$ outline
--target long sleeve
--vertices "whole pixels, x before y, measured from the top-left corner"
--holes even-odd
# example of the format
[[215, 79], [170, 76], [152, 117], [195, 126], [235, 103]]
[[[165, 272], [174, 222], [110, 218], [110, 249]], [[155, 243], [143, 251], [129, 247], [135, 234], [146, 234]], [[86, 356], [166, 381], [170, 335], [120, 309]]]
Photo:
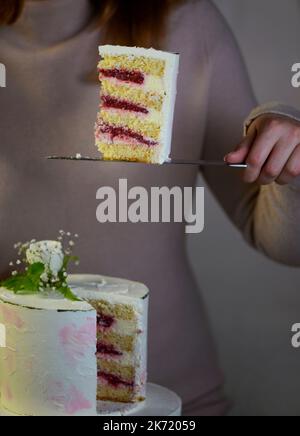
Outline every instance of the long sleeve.
[[[220, 203], [234, 224], [239, 227], [248, 241], [269, 257], [277, 261], [290, 265], [300, 265], [300, 188], [299, 183], [289, 186], [282, 187], [276, 184], [260, 188], [257, 184], [248, 185], [243, 182], [238, 171], [231, 169], [218, 170], [208, 167], [204, 172], [206, 180]], [[298, 120], [299, 114], [286, 107], [273, 104], [258, 108], [249, 117], [249, 114], [256, 104], [242, 57], [231, 33], [221, 17], [211, 21], [215, 23], [208, 40], [208, 53], [210, 53], [210, 66], [211, 70], [206, 131], [203, 158], [208, 159], [220, 159], [237, 145], [242, 137], [245, 118], [248, 124], [256, 117], [264, 113], [284, 114]], [[219, 15], [213, 7], [210, 13]]]

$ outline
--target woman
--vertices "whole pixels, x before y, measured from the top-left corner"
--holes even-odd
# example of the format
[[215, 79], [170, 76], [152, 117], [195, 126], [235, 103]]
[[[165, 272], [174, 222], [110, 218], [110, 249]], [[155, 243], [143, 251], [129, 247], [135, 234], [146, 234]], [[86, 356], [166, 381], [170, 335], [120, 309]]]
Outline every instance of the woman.
[[52, 238], [60, 227], [80, 233], [81, 239], [76, 251], [81, 257], [81, 270], [90, 273], [103, 273], [142, 281], [151, 288], [149, 373], [150, 380], [171, 387], [182, 396], [186, 415], [224, 415], [227, 406], [222, 393], [223, 376], [219, 369], [202, 302], [185, 253], [183, 224], [98, 224], [95, 217], [95, 192], [102, 185], [117, 188], [119, 178], [128, 178], [128, 186], [143, 186], [149, 189], [153, 186], [194, 186], [198, 169], [184, 167], [114, 164], [106, 165], [55, 163], [45, 162], [44, 156], [54, 154], [70, 155], [78, 152], [91, 154], [93, 149], [93, 128], [99, 99], [98, 86], [90, 72], [94, 71], [97, 60], [97, 46], [103, 42], [160, 47], [169, 51], [181, 53], [181, 62], [172, 151], [174, 157], [192, 159], [222, 159], [225, 154], [228, 162], [248, 161], [249, 167], [243, 174], [243, 181], [235, 170], [206, 168], [204, 174], [209, 185], [232, 220], [255, 246], [274, 259], [290, 264], [300, 265], [299, 192], [297, 177], [300, 173], [300, 127], [296, 113], [277, 105], [260, 108], [248, 118], [247, 137], [242, 138], [243, 121], [256, 105], [244, 66], [232, 35], [217, 11], [208, 0], [184, 1], [157, 0], [124, 2], [116, 0], [29, 0], [2, 1], [0, 9], [0, 59], [7, 67], [7, 88], [0, 90], [0, 132], [1, 144], [0, 167], [0, 273], [3, 278], [9, 273], [8, 265], [13, 255], [12, 246], [14, 241], [35, 238]]

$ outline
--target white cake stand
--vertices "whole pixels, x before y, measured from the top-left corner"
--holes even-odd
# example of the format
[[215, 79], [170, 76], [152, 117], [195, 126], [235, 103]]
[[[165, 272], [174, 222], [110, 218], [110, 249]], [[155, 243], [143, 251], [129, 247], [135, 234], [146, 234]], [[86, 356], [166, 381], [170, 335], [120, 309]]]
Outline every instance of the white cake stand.
[[[136, 405], [130, 404], [125, 404], [106, 402], [98, 402], [98, 416], [145, 416], [149, 417], [154, 416], [181, 416], [182, 406], [182, 402], [178, 395], [163, 387], [149, 383], [147, 385], [147, 399], [143, 402]], [[16, 416], [13, 414], [3, 409], [0, 403], [0, 416]]]

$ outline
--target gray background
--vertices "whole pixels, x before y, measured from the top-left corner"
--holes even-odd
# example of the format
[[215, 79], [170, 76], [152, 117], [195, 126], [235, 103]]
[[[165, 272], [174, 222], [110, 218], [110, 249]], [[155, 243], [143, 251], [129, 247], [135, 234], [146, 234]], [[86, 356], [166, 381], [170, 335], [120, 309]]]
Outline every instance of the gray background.
[[[188, 237], [188, 252], [206, 302], [223, 369], [225, 373], [227, 392], [234, 405], [232, 415], [300, 415], [300, 350], [293, 349], [291, 345], [291, 325], [300, 321], [300, 270], [278, 265], [258, 254], [246, 245], [239, 234], [230, 223], [207, 190], [206, 195], [206, 229], [201, 235]], [[300, 3], [296, 0], [214, 0], [229, 22], [237, 38], [245, 58], [253, 85], [259, 102], [274, 100], [284, 101], [300, 108], [300, 90], [291, 87], [291, 65], [300, 61]], [[199, 186], [205, 185], [204, 181], [199, 177]]]

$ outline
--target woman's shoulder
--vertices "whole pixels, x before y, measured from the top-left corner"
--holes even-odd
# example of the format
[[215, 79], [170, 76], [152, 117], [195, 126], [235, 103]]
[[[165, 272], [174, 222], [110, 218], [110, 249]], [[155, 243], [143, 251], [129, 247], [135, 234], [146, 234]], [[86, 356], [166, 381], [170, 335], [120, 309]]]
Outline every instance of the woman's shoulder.
[[192, 44], [196, 47], [198, 51], [202, 49], [206, 51], [210, 56], [218, 49], [222, 46], [234, 43], [234, 38], [229, 26], [225, 19], [215, 4], [210, 0], [185, 0], [181, 2], [180, 1], [178, 6], [174, 11], [171, 17], [171, 33], [175, 34], [177, 38], [183, 37], [187, 42]]
[[175, 7], [173, 15], [173, 20], [179, 20], [177, 19], [185, 20], [189, 23], [193, 23], [197, 22], [198, 25], [201, 25], [202, 29], [200, 30], [205, 30], [209, 29], [213, 31], [218, 31], [228, 29], [228, 26], [225, 19], [221, 13], [218, 8], [212, 0], [182, 0], [177, 3], [177, 7]]

